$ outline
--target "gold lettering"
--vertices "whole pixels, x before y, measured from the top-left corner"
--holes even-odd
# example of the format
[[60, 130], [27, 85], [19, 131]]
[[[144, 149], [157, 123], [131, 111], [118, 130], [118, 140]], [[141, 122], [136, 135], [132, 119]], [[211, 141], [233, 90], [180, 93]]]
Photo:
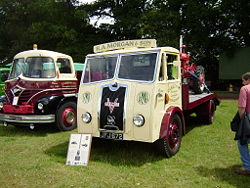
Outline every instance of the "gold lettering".
[[131, 48], [149, 48], [156, 47], [156, 40], [154, 39], [143, 39], [139, 40], [129, 40], [113, 42], [102, 44], [94, 46], [94, 51], [95, 53], [107, 51], [120, 49]]

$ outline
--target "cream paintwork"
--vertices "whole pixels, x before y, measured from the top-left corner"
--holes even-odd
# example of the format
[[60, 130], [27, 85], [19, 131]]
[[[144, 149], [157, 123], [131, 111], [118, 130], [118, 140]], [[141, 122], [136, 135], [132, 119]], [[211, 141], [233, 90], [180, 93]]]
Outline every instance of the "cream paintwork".
[[[44, 81], [49, 80], [47, 81], [51, 81], [70, 80], [77, 80], [76, 75], [74, 74], [75, 72], [73, 64], [73, 61], [71, 57], [65, 54], [52, 51], [44, 50], [27, 50], [29, 51], [24, 51], [19, 53], [16, 55], [15, 55], [14, 59], [23, 58], [25, 59], [29, 57], [49, 57], [51, 58], [56, 62], [58, 58], [66, 58], [70, 60], [70, 64], [72, 72], [73, 73], [61, 74], [60, 75], [59, 69], [55, 63], [56, 70], [58, 77], [52, 78], [46, 79], [48, 78], [38, 78], [40, 79], [33, 78], [29, 78], [25, 77], [26, 80], [39, 81], [43, 80]], [[8, 80], [6, 82], [10, 81], [12, 80]]]
[[93, 51], [94, 49], [94, 53], [98, 53], [108, 51], [123, 49], [127, 49], [142, 48], [156, 48], [156, 40], [154, 39], [142, 39], [138, 40], [130, 40], [118, 41], [106, 43], [94, 46]]
[[[125, 101], [125, 121], [123, 139], [126, 140], [132, 140], [148, 142], [153, 142], [159, 139], [161, 124], [163, 117], [170, 106], [176, 106], [181, 108], [181, 84], [180, 63], [177, 63], [178, 67], [178, 79], [169, 81], [165, 75], [163, 80], [159, 81], [157, 76], [155, 82], [143, 82], [120, 80], [121, 79], [85, 84], [81, 83], [79, 88], [77, 110], [78, 133], [91, 133], [95, 137], [100, 137], [98, 121], [98, 114], [100, 110], [101, 90], [102, 85], [108, 84], [116, 82], [120, 84], [124, 84], [128, 85], [127, 94]], [[138, 49], [119, 50], [89, 55], [86, 57], [92, 57], [98, 55], [105, 55], [126, 53], [146, 51], [159, 50], [162, 55], [164, 51], [169, 54], [174, 54], [178, 56], [177, 61], [180, 61], [179, 56], [178, 57], [179, 51], [171, 47], [164, 47], [160, 48]], [[133, 116], [137, 114], [142, 114], [145, 118], [145, 124], [141, 127], [136, 127], [133, 123]], [[145, 104], [139, 104], [137, 99], [139, 92], [147, 92], [149, 95], [149, 101]], [[83, 123], [81, 117], [84, 112], [89, 112], [92, 116], [92, 121], [89, 123]], [[161, 64], [166, 65], [166, 62], [161, 61], [162, 58], [160, 54], [157, 65], [156, 75], [159, 75]], [[90, 93], [90, 100], [86, 104], [86, 100], [82, 100], [85, 93]], [[170, 99], [168, 104], [165, 104], [165, 94], [168, 94]], [[166, 75], [166, 68], [163, 69]]]

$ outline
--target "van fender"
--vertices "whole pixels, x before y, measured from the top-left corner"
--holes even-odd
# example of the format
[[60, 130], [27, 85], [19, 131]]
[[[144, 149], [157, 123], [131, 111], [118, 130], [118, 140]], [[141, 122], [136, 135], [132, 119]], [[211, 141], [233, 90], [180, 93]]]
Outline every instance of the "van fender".
[[178, 107], [176, 107], [172, 106], [168, 108], [165, 113], [161, 123], [160, 135], [159, 138], [162, 139], [167, 139], [168, 137], [168, 131], [171, 120], [173, 116], [173, 115], [178, 114], [181, 119], [182, 123], [182, 133], [184, 136], [185, 132], [185, 121], [183, 111]]

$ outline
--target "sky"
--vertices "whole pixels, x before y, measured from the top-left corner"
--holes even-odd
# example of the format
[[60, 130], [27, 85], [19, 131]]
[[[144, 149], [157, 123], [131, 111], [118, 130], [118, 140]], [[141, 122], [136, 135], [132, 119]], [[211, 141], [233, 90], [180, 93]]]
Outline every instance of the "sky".
[[79, 0], [79, 2], [86, 3], [91, 3], [95, 1], [96, 0]]

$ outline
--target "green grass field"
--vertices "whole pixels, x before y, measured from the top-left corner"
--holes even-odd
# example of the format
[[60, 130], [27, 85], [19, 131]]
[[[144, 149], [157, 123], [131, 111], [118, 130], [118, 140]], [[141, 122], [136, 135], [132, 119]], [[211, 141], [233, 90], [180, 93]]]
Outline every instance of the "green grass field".
[[237, 175], [233, 172], [233, 168], [241, 164], [235, 140], [233, 140], [234, 134], [230, 129], [229, 123], [237, 109], [235, 100], [223, 100], [216, 112], [216, 117], [213, 125], [202, 125], [193, 118], [188, 122], [186, 135], [183, 137], [181, 149], [173, 158], [168, 159], [161, 156], [155, 151], [153, 144], [137, 142], [115, 141], [107, 140], [93, 139], [89, 163], [88, 167], [76, 166], [69, 166], [65, 165], [69, 139], [71, 133], [77, 133], [77, 130], [69, 132], [58, 132], [54, 129], [48, 126], [40, 127], [33, 131], [23, 128], [16, 128], [12, 126], [6, 127], [0, 126], [0, 187], [65, 187], [153, 187], [157, 188], [162, 187], [212, 187], [216, 188], [233, 187], [243, 188], [250, 187], [250, 177]]

